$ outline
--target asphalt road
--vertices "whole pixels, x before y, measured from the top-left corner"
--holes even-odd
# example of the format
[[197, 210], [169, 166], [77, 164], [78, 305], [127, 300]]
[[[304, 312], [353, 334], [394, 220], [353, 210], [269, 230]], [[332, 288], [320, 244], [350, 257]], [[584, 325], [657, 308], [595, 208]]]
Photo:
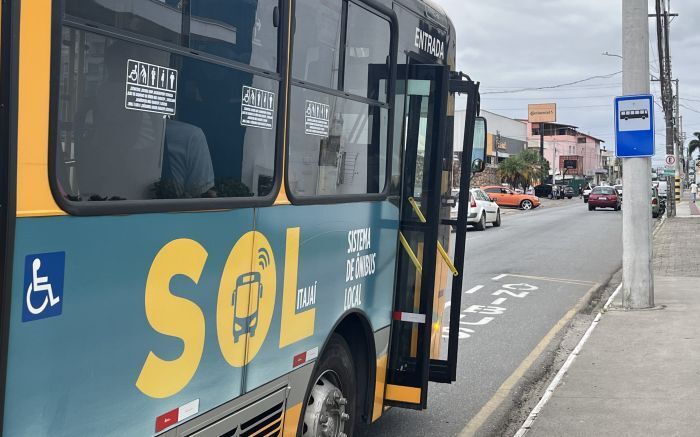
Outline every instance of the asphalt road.
[[609, 210], [590, 212], [581, 199], [562, 200], [556, 207], [505, 215], [501, 229], [488, 228], [483, 232], [469, 232], [467, 242], [466, 273], [462, 303], [458, 381], [451, 385], [430, 384], [428, 410], [421, 412], [397, 409], [390, 410], [368, 430], [371, 436], [458, 436], [470, 423], [483, 407], [554, 326], [595, 284], [604, 283], [621, 267], [622, 251], [622, 213]]

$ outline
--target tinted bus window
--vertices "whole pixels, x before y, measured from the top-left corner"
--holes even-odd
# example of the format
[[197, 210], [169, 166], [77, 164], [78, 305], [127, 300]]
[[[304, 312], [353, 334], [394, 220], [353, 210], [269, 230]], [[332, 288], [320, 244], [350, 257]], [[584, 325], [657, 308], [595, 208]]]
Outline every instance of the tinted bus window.
[[[67, 27], [62, 36], [58, 130], [57, 175], [61, 194], [72, 201], [135, 200], [216, 197], [247, 197], [268, 195], [273, 187], [278, 82], [270, 79], [191, 57], [186, 57]], [[175, 102], [166, 103], [170, 92], [176, 95]], [[134, 89], [132, 79], [139, 87]]]
[[386, 101], [386, 80], [382, 81], [382, 87], [368, 85], [378, 83], [378, 78], [389, 78], [390, 34], [390, 22], [350, 2], [348, 8], [346, 53], [345, 60], [344, 88], [346, 92], [376, 100]]
[[156, 39], [169, 43], [178, 44], [182, 43], [182, 0], [65, 0], [65, 12], [69, 15]]
[[334, 89], [338, 89], [339, 54], [342, 11], [342, 0], [298, 0], [296, 3], [293, 65], [292, 66], [292, 74], [295, 79]]
[[290, 139], [288, 183], [293, 194], [297, 196], [319, 196], [380, 193], [384, 189], [386, 177], [386, 166], [388, 115], [388, 109], [293, 86], [291, 101]]
[[191, 10], [190, 33], [190, 47], [195, 49], [271, 71], [277, 71], [277, 58], [278, 40], [277, 29], [274, 22], [275, 9], [278, 5], [277, 0], [250, 0], [244, 1], [218, 0], [190, 0]]

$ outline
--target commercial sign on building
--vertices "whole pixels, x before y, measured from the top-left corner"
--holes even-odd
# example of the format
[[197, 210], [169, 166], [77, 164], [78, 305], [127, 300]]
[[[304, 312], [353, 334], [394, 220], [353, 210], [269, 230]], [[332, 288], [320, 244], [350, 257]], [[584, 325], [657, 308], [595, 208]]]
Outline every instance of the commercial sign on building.
[[556, 122], [556, 103], [549, 104], [532, 104], [528, 105], [528, 121], [532, 123], [552, 123]]
[[568, 156], [564, 155], [565, 156], [559, 156], [559, 168], [566, 170], [566, 175], [583, 175], [583, 164], [581, 156], [572, 155]]

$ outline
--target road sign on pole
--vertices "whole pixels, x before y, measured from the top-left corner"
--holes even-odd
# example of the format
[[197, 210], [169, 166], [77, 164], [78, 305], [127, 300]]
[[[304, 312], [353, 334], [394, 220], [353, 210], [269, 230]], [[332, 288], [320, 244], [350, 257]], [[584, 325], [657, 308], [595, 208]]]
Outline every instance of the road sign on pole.
[[672, 168], [675, 169], [676, 162], [676, 158], [675, 155], [667, 155], [665, 160], [666, 168], [668, 169]]
[[655, 153], [654, 110], [653, 95], [637, 95], [633, 96], [616, 97], [615, 103], [616, 149], [616, 156], [621, 158], [636, 157], [652, 157]]

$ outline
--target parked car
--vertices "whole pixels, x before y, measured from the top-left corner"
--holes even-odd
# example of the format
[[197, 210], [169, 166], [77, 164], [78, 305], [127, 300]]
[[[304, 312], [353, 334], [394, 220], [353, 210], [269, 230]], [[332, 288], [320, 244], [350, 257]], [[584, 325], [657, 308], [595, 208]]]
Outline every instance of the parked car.
[[622, 199], [623, 196], [623, 186], [621, 185], [615, 185], [614, 187], [618, 194]]
[[659, 193], [658, 188], [652, 186], [651, 191], [651, 195], [652, 217], [657, 218], [661, 216], [665, 211], [665, 201], [660, 197]]
[[568, 199], [572, 199], [574, 197], [575, 193], [572, 187], [567, 185], [563, 187], [562, 194], [562, 198], [565, 197]]
[[614, 187], [597, 187], [592, 190], [589, 196], [588, 205], [589, 211], [593, 211], [599, 208], [612, 208], [618, 211], [622, 208], [621, 199]]
[[507, 188], [500, 186], [485, 186], [480, 188], [495, 202], [501, 207], [518, 207], [524, 210], [530, 210], [539, 207], [541, 204], [538, 197], [525, 194], [518, 194]]
[[540, 198], [547, 198], [552, 199], [553, 197], [553, 186], [550, 184], [544, 184], [535, 187], [535, 195]]
[[586, 184], [588, 185], [584, 186], [582, 194], [583, 196], [584, 203], [588, 203], [589, 199], [589, 197], [593, 189], [597, 186], [593, 184]]
[[668, 182], [666, 178], [665, 177], [661, 177], [651, 183], [658, 189], [658, 194], [661, 198], [665, 198], [667, 197], [668, 187]]
[[467, 224], [474, 226], [477, 230], [481, 231], [485, 230], [487, 222], [491, 224], [495, 227], [501, 227], [501, 216], [500, 207], [490, 199], [488, 195], [480, 189], [470, 189], [470, 203]]

